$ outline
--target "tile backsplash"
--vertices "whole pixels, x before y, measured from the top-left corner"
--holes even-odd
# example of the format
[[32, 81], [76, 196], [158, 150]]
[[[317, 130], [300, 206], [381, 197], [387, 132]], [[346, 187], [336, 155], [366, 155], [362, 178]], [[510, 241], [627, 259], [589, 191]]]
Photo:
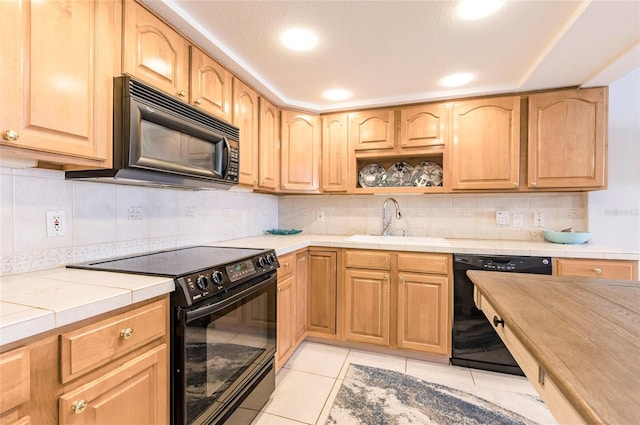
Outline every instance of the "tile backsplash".
[[[22, 169], [0, 168], [0, 240], [1, 274], [5, 275], [55, 267], [68, 264], [226, 240], [263, 234], [266, 228], [299, 228], [307, 233], [330, 234], [379, 234], [382, 230], [382, 206], [387, 196], [355, 195], [307, 195], [278, 197], [235, 189], [228, 191], [187, 191], [64, 180], [64, 172], [41, 169]], [[393, 233], [405, 231], [411, 236], [494, 239], [537, 240], [542, 238], [542, 228], [533, 226], [533, 213], [544, 213], [546, 229], [560, 229], [569, 227], [579, 230], [587, 228], [587, 195], [583, 193], [536, 194], [522, 194], [396, 195], [403, 219], [393, 221]], [[66, 218], [66, 232], [64, 236], [46, 237], [46, 211], [63, 211]], [[498, 210], [509, 211], [510, 225], [497, 225], [495, 217]], [[513, 226], [513, 217], [522, 216], [522, 227]], [[393, 207], [389, 204], [388, 212], [393, 214]]]
[[[389, 202], [387, 210], [393, 218], [392, 232], [399, 235], [404, 231], [410, 236], [419, 236], [459, 238], [524, 240], [541, 240], [543, 229], [558, 230], [571, 227], [578, 231], [586, 229], [588, 220], [586, 193], [510, 194], [402, 195], [392, 196], [399, 202], [402, 219], [398, 220], [394, 217], [395, 209]], [[311, 196], [280, 197], [278, 221], [281, 228], [297, 228], [309, 233], [330, 234], [380, 234], [382, 230], [382, 207], [388, 196], [355, 195], [351, 196]], [[509, 215], [509, 225], [496, 225], [496, 211], [507, 211]], [[534, 227], [534, 213], [542, 213], [544, 217], [544, 227]], [[522, 226], [514, 226], [514, 219], [522, 218]]]

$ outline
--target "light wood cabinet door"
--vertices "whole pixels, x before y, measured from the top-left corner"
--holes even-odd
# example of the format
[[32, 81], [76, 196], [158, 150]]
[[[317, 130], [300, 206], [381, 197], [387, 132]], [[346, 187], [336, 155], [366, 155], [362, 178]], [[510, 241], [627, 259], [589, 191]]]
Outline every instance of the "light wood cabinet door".
[[296, 296], [295, 319], [295, 336], [296, 346], [302, 342], [306, 336], [307, 330], [308, 302], [309, 259], [308, 252], [304, 251], [296, 254], [295, 276]]
[[[10, 417], [13, 422], [19, 420], [19, 414], [16, 408], [30, 399], [31, 388], [30, 379], [30, 354], [29, 347], [20, 347], [4, 353], [0, 355], [0, 417], [9, 419]], [[14, 412], [9, 412], [14, 408]], [[26, 419], [23, 416], [22, 420]]]
[[319, 188], [319, 171], [321, 147], [321, 127], [320, 120], [318, 116], [287, 110], [283, 110], [282, 115], [281, 170], [281, 187], [283, 191], [300, 192], [317, 192]]
[[437, 354], [450, 354], [450, 322], [446, 319], [450, 316], [449, 301], [449, 278], [445, 276], [438, 276], [422, 274], [400, 273], [398, 277], [398, 334], [397, 341], [398, 347], [417, 350]]
[[451, 125], [451, 109], [450, 105], [442, 104], [431, 104], [400, 109], [400, 148], [413, 148], [444, 147], [448, 141], [449, 135], [449, 129]]
[[189, 43], [183, 36], [139, 4], [132, 0], [124, 0], [123, 71], [163, 91], [188, 103], [189, 89]]
[[322, 335], [336, 335], [336, 309], [337, 287], [337, 255], [335, 251], [316, 251], [314, 250], [309, 252], [308, 320], [307, 327], [309, 333], [318, 333]]
[[606, 184], [607, 88], [567, 90], [536, 94], [529, 96], [528, 178], [528, 187], [537, 189], [560, 188], [604, 188]]
[[451, 152], [452, 189], [517, 189], [519, 185], [520, 131], [520, 96], [514, 96], [466, 101], [455, 104], [453, 108], [453, 134]]
[[350, 341], [365, 342], [385, 346], [389, 346], [389, 326], [390, 312], [389, 308], [390, 300], [389, 292], [390, 282], [390, 276], [387, 272], [355, 269], [347, 269], [345, 276], [345, 293], [344, 306], [345, 338]]
[[259, 100], [259, 139], [258, 168], [258, 188], [270, 191], [277, 191], [279, 187], [280, 159], [280, 113], [279, 109], [262, 97]]
[[279, 281], [277, 287], [277, 324], [276, 357], [276, 369], [279, 369], [287, 360], [294, 350], [295, 342], [294, 328], [295, 324], [294, 320], [295, 312], [296, 298], [294, 282], [294, 276], [291, 275], [286, 278]]
[[348, 164], [348, 115], [342, 113], [329, 115], [323, 117], [322, 170], [322, 188], [323, 192], [347, 192]]
[[383, 110], [377, 110], [357, 112], [349, 114], [349, 138], [350, 148], [356, 151], [383, 150], [395, 148], [395, 112], [391, 109], [385, 109]]
[[202, 51], [198, 48], [190, 45], [191, 59], [190, 103], [208, 113], [230, 123], [232, 122], [232, 74]]
[[97, 168], [111, 165], [113, 93], [113, 76], [120, 74], [120, 62], [121, 6], [117, 1], [0, 1], [1, 51], [0, 86], [3, 96], [0, 106], [0, 143], [3, 155], [14, 155], [62, 165], [78, 165], [84, 168]]
[[609, 260], [587, 259], [576, 259], [562, 258], [554, 260], [554, 275], [561, 276], [572, 276], [627, 280], [638, 280], [638, 262], [630, 260]]
[[258, 118], [259, 110], [257, 93], [239, 79], [233, 78], [233, 124], [240, 129], [240, 136], [239, 153], [240, 157], [239, 184], [250, 186], [256, 186], [258, 182]]
[[127, 362], [120, 367], [96, 379], [62, 395], [59, 400], [59, 424], [89, 425], [112, 424], [162, 424], [169, 423], [168, 395], [168, 351], [165, 343]]

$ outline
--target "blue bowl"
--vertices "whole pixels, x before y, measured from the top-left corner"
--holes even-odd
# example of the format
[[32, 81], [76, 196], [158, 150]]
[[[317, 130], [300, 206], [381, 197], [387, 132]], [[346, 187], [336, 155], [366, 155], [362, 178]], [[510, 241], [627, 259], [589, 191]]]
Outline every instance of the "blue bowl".
[[588, 232], [571, 232], [549, 231], [543, 231], [543, 235], [546, 240], [554, 243], [567, 244], [582, 244], [587, 242], [590, 238], [592, 234]]

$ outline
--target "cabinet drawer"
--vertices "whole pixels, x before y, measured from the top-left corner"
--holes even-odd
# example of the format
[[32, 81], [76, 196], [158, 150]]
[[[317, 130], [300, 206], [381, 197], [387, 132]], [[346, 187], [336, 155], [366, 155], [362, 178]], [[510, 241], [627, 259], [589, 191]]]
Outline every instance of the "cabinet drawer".
[[294, 253], [283, 255], [278, 257], [278, 261], [280, 266], [277, 270], [277, 275], [278, 279], [281, 279], [287, 277], [293, 273], [294, 267]]
[[346, 252], [346, 267], [357, 268], [371, 269], [386, 270], [390, 270], [391, 257], [389, 253], [380, 251], [362, 251], [355, 250]]
[[2, 354], [0, 356], [0, 413], [5, 412], [29, 400], [30, 396], [30, 355], [28, 347], [21, 347]]
[[65, 383], [77, 377], [165, 335], [167, 324], [169, 319], [166, 299], [127, 312], [61, 335], [61, 380]]
[[575, 276], [613, 279], [632, 280], [637, 280], [637, 262], [633, 261], [617, 260], [572, 259], [557, 259], [554, 269], [557, 276]]
[[441, 254], [424, 254], [398, 253], [398, 270], [403, 271], [434, 274], [448, 274], [449, 270], [449, 260], [450, 256]]

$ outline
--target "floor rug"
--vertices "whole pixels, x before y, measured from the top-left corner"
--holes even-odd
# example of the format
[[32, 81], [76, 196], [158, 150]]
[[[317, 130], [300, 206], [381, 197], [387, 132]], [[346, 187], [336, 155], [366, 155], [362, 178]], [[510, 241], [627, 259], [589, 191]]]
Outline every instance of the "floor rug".
[[353, 364], [349, 368], [330, 411], [326, 425], [392, 425], [415, 424], [425, 425], [429, 424], [440, 425], [478, 425], [501, 424], [510, 425], [523, 424], [530, 425], [538, 423], [519, 414], [470, 393], [446, 386], [430, 382], [398, 372]]

